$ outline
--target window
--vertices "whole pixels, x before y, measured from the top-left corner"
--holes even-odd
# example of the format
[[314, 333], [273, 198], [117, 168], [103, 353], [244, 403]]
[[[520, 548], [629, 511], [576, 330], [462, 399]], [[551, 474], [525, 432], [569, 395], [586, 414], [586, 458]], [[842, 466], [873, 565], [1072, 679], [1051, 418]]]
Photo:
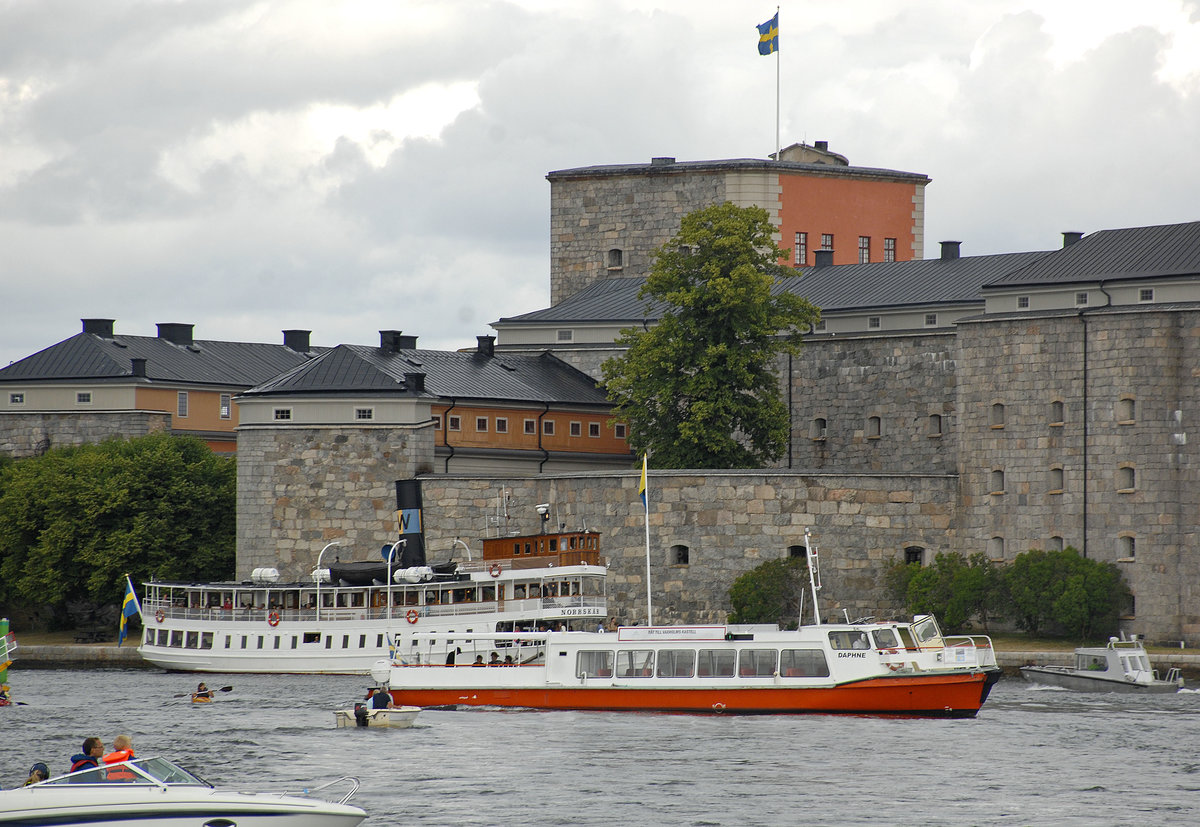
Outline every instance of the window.
[[936, 327], [938, 323], [938, 318], [936, 313], [927, 313], [924, 317], [924, 323], [925, 327]]
[[25, 401], [25, 396], [23, 392], [13, 392], [9, 394], [9, 401], [10, 405], [23, 405]]
[[582, 422], [573, 421], [569, 423], [569, 433], [571, 437], [582, 437]]
[[551, 436], [555, 434], [555, 424], [554, 420], [548, 420], [543, 420], [542, 430], [544, 435]]
[[881, 317], [877, 316], [869, 316], [868, 319], [868, 325], [867, 325], [869, 329], [881, 329]]
[[273, 412], [273, 419], [276, 421], [285, 421], [292, 420], [292, 409], [288, 408], [276, 408]]
[[807, 559], [808, 555], [808, 550], [806, 546], [802, 545], [794, 545], [787, 548], [788, 556], [790, 558], [796, 558]]
[[896, 259], [896, 238], [885, 238], [884, 243], [883, 260], [886, 262], [894, 262]]
[[588, 425], [588, 434], [590, 438], [600, 438], [600, 424], [595, 422], [590, 422]]
[[1139, 302], [1145, 303], [1154, 302], [1154, 290], [1151, 288], [1141, 288], [1139, 291]]
[[927, 435], [930, 437], [940, 437], [943, 433], [943, 427], [942, 416], [939, 414], [931, 414], [928, 418], [928, 424]]
[[993, 560], [1004, 560], [1004, 538], [999, 536], [994, 536], [988, 540], [987, 549], [988, 557]]
[[826, 321], [823, 319], [813, 325], [812, 326], [812, 332], [816, 333], [825, 332], [826, 330]]
[[559, 329], [556, 333], [557, 341], [561, 343], [568, 343], [573, 342], [573, 329]]
[[489, 429], [489, 421], [488, 417], [476, 417], [475, 424], [475, 430], [479, 433], [486, 433]]
[[440, 414], [433, 414], [432, 418], [435, 430], [442, 430], [442, 418]]
[[495, 421], [495, 433], [508, 433], [508, 425], [507, 418], [497, 417]]
[[821, 250], [834, 250], [834, 234], [821, 234]]
[[658, 652], [657, 677], [681, 677], [685, 678], [693, 676], [695, 663], [695, 651], [690, 649], [663, 649]]
[[776, 671], [777, 650], [771, 649], [745, 649], [738, 652], [739, 675], [743, 677], [773, 677]]
[[1063, 537], [1056, 535], [1050, 537], [1047, 550], [1054, 551], [1064, 551], [1064, 542]]
[[536, 434], [536, 421], [533, 419], [525, 419], [523, 422], [523, 430], [525, 434], [533, 435]]
[[616, 677], [623, 678], [650, 677], [653, 675], [654, 659], [654, 650], [618, 650], [617, 657]]
[[1004, 484], [1005, 486], [1004, 471], [1001, 469], [995, 469], [991, 472], [990, 485], [990, 490], [991, 494], [995, 495], [1004, 493]]
[[623, 253], [621, 249], [613, 248], [608, 251], [607, 256], [607, 268], [610, 270], [615, 270], [623, 268]]
[[807, 263], [807, 232], [795, 232], [794, 255], [794, 265], [799, 266], [805, 266]]
[[1126, 396], [1118, 400], [1116, 407], [1116, 417], [1118, 424], [1128, 425], [1134, 423], [1136, 411], [1136, 403], [1133, 397]]
[[227, 420], [231, 418], [231, 394], [221, 394], [219, 404], [219, 418]]
[[585, 651], [577, 653], [576, 675], [578, 678], [599, 677], [611, 677], [613, 673], [613, 653], [609, 651]]
[[1048, 485], [1050, 494], [1062, 494], [1064, 486], [1064, 470], [1060, 467], [1051, 467], [1049, 475], [1049, 481]]
[[1075, 306], [1086, 306], [1088, 303], [1088, 292], [1077, 292], [1075, 295]]
[[780, 655], [779, 674], [784, 677], [829, 677], [829, 671], [824, 652], [817, 649], [791, 649], [782, 651]]
[[1030, 305], [1030, 298], [1027, 296], [1017, 296], [1016, 303], [1017, 309], [1028, 309]]
[[354, 419], [357, 421], [365, 421], [374, 419], [374, 412], [373, 408], [354, 408]]
[[870, 237], [864, 236], [860, 236], [858, 239], [858, 263], [870, 263]]
[[1052, 426], [1063, 426], [1065, 419], [1065, 406], [1063, 402], [1059, 400], [1055, 400], [1050, 404], [1049, 424]]
[[735, 652], [729, 650], [702, 650], [698, 651], [697, 675], [701, 677], [733, 677], [735, 673]]
[[822, 440], [826, 439], [827, 431], [827, 419], [820, 417], [813, 419], [810, 426], [810, 438], [816, 440]]
[[1121, 465], [1117, 470], [1117, 487], [1119, 492], [1132, 492], [1135, 488], [1135, 468], [1130, 464]]
[[448, 417], [448, 429], [451, 431], [461, 431], [461, 417], [453, 415]]
[[92, 404], [92, 392], [81, 391], [76, 393], [76, 404]]
[[878, 416], [870, 416], [867, 421], [866, 434], [868, 439], [877, 439], [881, 437], [881, 418]]
[[177, 417], [184, 418], [188, 417], [188, 392], [184, 391], [177, 392]]
[[990, 407], [989, 418], [989, 426], [992, 428], [1003, 428], [1005, 424], [1005, 407], [1003, 403], [995, 403]]
[[616, 423], [614, 426], [614, 434], [617, 439], [625, 439], [627, 435], [627, 425], [624, 423]]
[[670, 565], [685, 566], [689, 564], [689, 547], [685, 545], [673, 545], [670, 549]]
[[1128, 535], [1124, 535], [1117, 538], [1118, 544], [1117, 554], [1118, 558], [1127, 559], [1133, 559], [1135, 556], [1135, 537]]
[[906, 565], [910, 564], [923, 565], [925, 551], [922, 547], [914, 546], [904, 548], [904, 561]]

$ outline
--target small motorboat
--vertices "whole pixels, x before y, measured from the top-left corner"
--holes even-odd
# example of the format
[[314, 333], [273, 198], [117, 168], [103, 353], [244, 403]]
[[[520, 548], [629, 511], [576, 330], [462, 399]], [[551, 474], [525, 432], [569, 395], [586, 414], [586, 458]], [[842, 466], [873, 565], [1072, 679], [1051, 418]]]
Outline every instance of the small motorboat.
[[334, 711], [337, 728], [364, 726], [375, 727], [406, 728], [411, 727], [422, 708], [417, 706], [400, 706], [388, 709], [371, 709], [363, 704], [357, 704], [354, 709]]
[[1152, 669], [1146, 652], [1140, 640], [1110, 637], [1106, 647], [1079, 647], [1074, 650], [1074, 664], [1070, 666], [1046, 665], [1030, 665], [1021, 668], [1022, 677], [1033, 683], [1081, 691], [1137, 693], [1173, 693], [1184, 687], [1184, 681], [1178, 668], [1169, 669], [1165, 679], [1160, 679], [1156, 670]]
[[[344, 782], [351, 787], [337, 802], [306, 794], [249, 793], [218, 789], [187, 770], [163, 758], [152, 757], [62, 775], [40, 783], [0, 793], [0, 825], [88, 825], [92, 827], [174, 827], [185, 824], [248, 827], [355, 827], [367, 817], [364, 810], [346, 803], [360, 787], [356, 778], [342, 777], [311, 789], [312, 794]], [[136, 777], [131, 781], [108, 781], [106, 772], [121, 765]]]

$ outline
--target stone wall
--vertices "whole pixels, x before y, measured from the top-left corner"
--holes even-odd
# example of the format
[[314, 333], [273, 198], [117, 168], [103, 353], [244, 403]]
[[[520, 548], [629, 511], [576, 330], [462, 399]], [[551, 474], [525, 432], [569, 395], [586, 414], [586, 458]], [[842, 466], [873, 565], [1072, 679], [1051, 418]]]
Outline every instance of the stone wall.
[[55, 447], [98, 443], [114, 437], [133, 438], [171, 429], [171, 415], [167, 412], [126, 410], [120, 411], [23, 412], [0, 411], [0, 452], [15, 458], [38, 456]]

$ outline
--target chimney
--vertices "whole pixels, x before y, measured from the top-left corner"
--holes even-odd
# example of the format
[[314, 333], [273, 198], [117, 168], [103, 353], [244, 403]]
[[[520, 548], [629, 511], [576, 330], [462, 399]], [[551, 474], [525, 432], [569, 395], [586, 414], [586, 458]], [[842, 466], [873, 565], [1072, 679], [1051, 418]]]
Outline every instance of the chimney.
[[404, 376], [405, 383], [409, 391], [419, 393], [425, 391], [425, 383], [426, 373], [405, 373]]
[[490, 335], [479, 335], [477, 338], [477, 355], [489, 358], [494, 357], [495, 353], [494, 347], [495, 341], [495, 337]]
[[664, 157], [652, 157], [651, 162], [651, 166], [666, 166], [673, 165], [676, 159], [673, 157]]
[[147, 360], [143, 358], [131, 358], [131, 375], [134, 377], [146, 377], [147, 375], [146, 370]]
[[816, 250], [814, 253], [814, 267], [819, 268], [827, 267], [833, 265], [833, 260], [834, 250]]
[[399, 349], [416, 349], [417, 336], [413, 335], [401, 335], [397, 337], [397, 345]]
[[828, 140], [819, 140], [814, 142], [814, 148], [819, 151], [828, 152]]
[[944, 260], [960, 259], [960, 241], [940, 241], [941, 251], [940, 258]]
[[82, 319], [82, 332], [95, 335], [102, 338], [113, 339], [114, 320], [110, 319]]
[[299, 353], [307, 353], [310, 349], [310, 337], [311, 331], [307, 330], [302, 330], [295, 329], [291, 330], [283, 330], [283, 342], [284, 346], [293, 351]]
[[399, 351], [400, 347], [399, 341], [401, 337], [401, 331], [397, 330], [380, 330], [380, 349], [386, 353], [395, 353]]
[[173, 323], [157, 323], [158, 338], [163, 339], [180, 346], [189, 346], [193, 344], [193, 324]]
[[1069, 247], [1079, 241], [1083, 237], [1084, 233], [1079, 231], [1067, 231], [1062, 233], [1063, 237], [1063, 248]]

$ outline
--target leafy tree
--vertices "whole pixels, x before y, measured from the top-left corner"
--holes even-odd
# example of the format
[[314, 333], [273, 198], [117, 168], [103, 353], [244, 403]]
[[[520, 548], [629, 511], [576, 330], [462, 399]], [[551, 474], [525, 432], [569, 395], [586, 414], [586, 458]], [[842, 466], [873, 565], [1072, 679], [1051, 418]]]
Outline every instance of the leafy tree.
[[218, 457], [199, 439], [157, 434], [136, 439], [54, 449], [39, 457], [20, 460], [0, 471], [0, 598], [25, 600], [62, 606], [70, 602], [101, 604], [121, 601], [125, 573], [133, 578], [206, 579], [228, 577], [233, 570], [235, 537], [235, 466], [232, 458]]
[[1005, 572], [1005, 580], [1017, 613], [1016, 620], [1018, 626], [1034, 633], [1054, 627], [1082, 641], [1112, 634], [1117, 630], [1120, 608], [1128, 594], [1128, 589], [1118, 568], [1113, 564], [1082, 557], [1073, 547], [1060, 551], [1031, 550], [1016, 557]]
[[728, 617], [728, 623], [773, 623], [785, 628], [796, 628], [803, 603], [803, 597], [809, 584], [807, 561], [802, 557], [790, 557], [765, 562], [737, 578], [728, 591], [733, 612]]
[[629, 423], [628, 442], [636, 453], [650, 453], [653, 465], [669, 468], [757, 468], [782, 455], [787, 446], [788, 412], [774, 368], [779, 355], [800, 352], [802, 330], [819, 319], [819, 311], [805, 299], [778, 287], [793, 271], [776, 263], [785, 253], [775, 244], [768, 212], [758, 207], [741, 208], [727, 202], [698, 210], [682, 218], [680, 233], [656, 252], [651, 271], [638, 297], [655, 300], [662, 308], [658, 324], [649, 330], [625, 329], [617, 342], [626, 351], [601, 366], [615, 416]]
[[1007, 600], [1002, 567], [995, 564], [984, 554], [975, 554], [967, 558], [957, 553], [938, 553], [931, 566], [923, 567], [916, 563], [905, 564], [897, 562], [884, 571], [884, 582], [888, 593], [901, 602], [913, 613], [928, 613], [936, 615], [947, 630], [955, 632], [968, 631], [972, 620], [978, 620], [985, 629], [1005, 608]]

